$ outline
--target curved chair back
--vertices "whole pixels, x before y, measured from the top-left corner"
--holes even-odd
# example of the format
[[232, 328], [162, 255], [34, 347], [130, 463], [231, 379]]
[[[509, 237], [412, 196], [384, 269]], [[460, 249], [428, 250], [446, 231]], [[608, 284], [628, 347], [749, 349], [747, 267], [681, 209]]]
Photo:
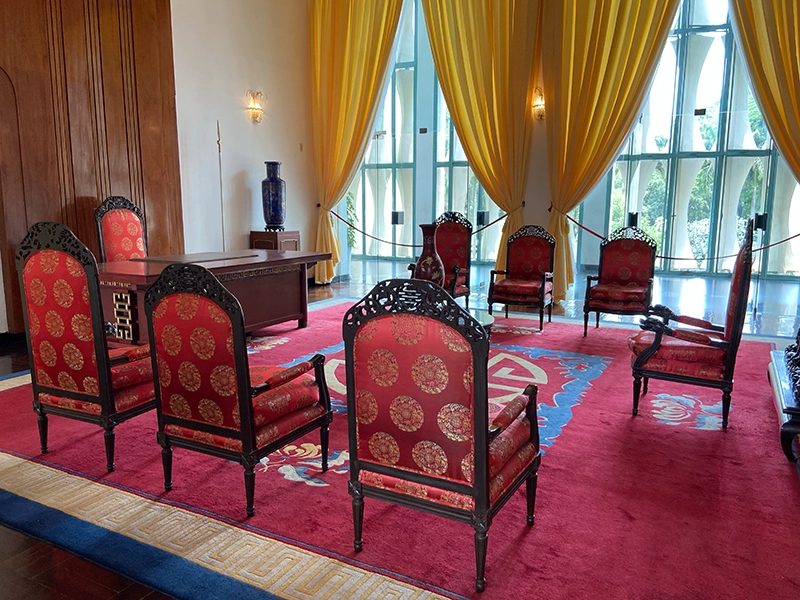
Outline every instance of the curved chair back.
[[546, 273], [552, 273], [554, 265], [555, 243], [555, 238], [543, 228], [537, 225], [528, 225], [522, 227], [508, 238], [506, 277], [510, 279], [539, 279]]
[[459, 274], [456, 285], [469, 287], [471, 259], [472, 224], [460, 212], [446, 212], [437, 218], [435, 222], [438, 226], [436, 230], [436, 248], [444, 267], [445, 273], [445, 283], [441, 286], [447, 289], [451, 289], [454, 276], [454, 267], [458, 267]]
[[726, 370], [732, 376], [739, 344], [740, 344], [746, 314], [752, 270], [753, 219], [748, 224], [743, 243], [737, 255], [732, 271], [731, 284], [726, 312], [724, 339], [730, 342], [731, 346], [729, 353], [729, 363]]
[[101, 262], [110, 262], [130, 260], [134, 258], [143, 258], [147, 256], [147, 237], [144, 216], [140, 208], [123, 196], [110, 196], [95, 210], [95, 219], [98, 227], [100, 255]]
[[600, 257], [598, 277], [600, 285], [615, 284], [648, 287], [654, 275], [657, 243], [642, 230], [636, 227], [629, 226], [617, 229], [600, 243]]

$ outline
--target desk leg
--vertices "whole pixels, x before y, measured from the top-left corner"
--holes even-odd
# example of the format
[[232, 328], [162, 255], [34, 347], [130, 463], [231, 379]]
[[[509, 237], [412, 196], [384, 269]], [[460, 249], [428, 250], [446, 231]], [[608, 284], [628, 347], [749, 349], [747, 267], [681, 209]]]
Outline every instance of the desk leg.
[[307, 264], [302, 264], [300, 271], [301, 304], [303, 314], [302, 318], [298, 320], [298, 328], [306, 328], [308, 324], [308, 289], [307, 268]]

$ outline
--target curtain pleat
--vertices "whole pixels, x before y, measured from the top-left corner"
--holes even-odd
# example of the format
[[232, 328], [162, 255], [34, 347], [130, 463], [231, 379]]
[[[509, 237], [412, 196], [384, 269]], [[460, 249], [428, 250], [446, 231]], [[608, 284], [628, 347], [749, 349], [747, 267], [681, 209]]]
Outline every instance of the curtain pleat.
[[312, 107], [315, 165], [319, 205], [316, 244], [317, 252], [330, 252], [333, 259], [316, 264], [316, 283], [332, 282], [340, 256], [339, 245], [334, 233], [331, 210], [340, 200], [352, 181], [361, 163], [377, 113], [390, 61], [402, 7], [402, 0], [312, 0], [310, 4], [310, 49], [312, 68]]
[[545, 0], [543, 14], [542, 78], [547, 99], [546, 123], [550, 179], [551, 207], [548, 229], [556, 238], [556, 254], [554, 270], [554, 297], [556, 301], [564, 299], [569, 286], [574, 280], [566, 214], [581, 202], [609, 168], [638, 115], [656, 69], [674, 19], [680, 0], [649, 0], [645, 2], [626, 0]]
[[536, 58], [539, 35], [539, 0], [421, 0], [436, 71], [451, 118], [475, 176], [489, 196], [508, 216], [503, 226], [496, 266], [504, 270], [507, 238], [523, 224], [522, 208], [532, 124], [531, 106], [536, 77], [537, 62]]
[[800, 181], [800, 3], [788, 0], [730, 0], [731, 18], [735, 33], [751, 82], [754, 95], [768, 130], [776, 146], [796, 178]]

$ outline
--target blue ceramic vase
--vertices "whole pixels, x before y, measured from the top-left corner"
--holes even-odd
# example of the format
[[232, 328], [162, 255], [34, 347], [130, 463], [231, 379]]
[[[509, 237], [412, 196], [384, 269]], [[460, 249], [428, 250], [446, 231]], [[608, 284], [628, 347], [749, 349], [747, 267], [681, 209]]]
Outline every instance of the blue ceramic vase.
[[284, 181], [279, 177], [280, 162], [265, 161], [267, 177], [262, 180], [262, 204], [265, 223], [265, 230], [270, 231], [283, 231], [284, 227], [286, 212], [286, 186]]

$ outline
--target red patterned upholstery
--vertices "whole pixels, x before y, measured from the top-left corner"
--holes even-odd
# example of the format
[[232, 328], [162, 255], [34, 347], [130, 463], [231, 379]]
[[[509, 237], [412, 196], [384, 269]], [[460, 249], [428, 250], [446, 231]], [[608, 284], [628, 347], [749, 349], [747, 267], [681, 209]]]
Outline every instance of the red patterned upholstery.
[[[632, 352], [632, 367], [634, 382], [633, 415], [637, 414], [641, 393], [647, 393], [649, 379], [663, 379], [722, 389], [722, 428], [727, 427], [736, 357], [744, 323], [751, 275], [753, 224], [752, 219], [748, 225], [744, 242], [737, 256], [732, 275], [725, 327], [719, 327], [703, 319], [677, 315], [665, 306], [657, 305], [649, 308], [651, 316], [642, 322], [642, 331], [630, 337], [627, 343]], [[670, 320], [696, 327], [695, 329], [669, 327]]]
[[[443, 264], [445, 275], [445, 279], [442, 287], [448, 291], [453, 298], [463, 296], [467, 307], [469, 303], [472, 231], [472, 224], [459, 212], [446, 212], [435, 220], [437, 226], [435, 235], [437, 252]], [[459, 275], [455, 275], [457, 269]]]
[[[506, 318], [509, 305], [535, 306], [539, 308], [540, 316], [540, 331], [543, 326], [544, 308], [548, 306], [548, 319], [552, 314], [553, 269], [555, 249], [555, 239], [540, 226], [525, 226], [509, 237], [507, 248], [506, 267], [505, 271], [492, 271], [487, 301], [489, 306], [489, 311], [492, 315], [493, 303], [501, 303], [506, 305]], [[496, 280], [496, 275], [504, 275], [503, 279]]]
[[[384, 500], [401, 497], [396, 501], [453, 518], [452, 510], [463, 520], [463, 511], [490, 512], [500, 509], [505, 497], [527, 480], [530, 487], [540, 460], [533, 385], [506, 405], [489, 404], [485, 372], [476, 378], [476, 364], [486, 368], [489, 341], [485, 331], [440, 288], [428, 282], [414, 279], [384, 281], [345, 315], [344, 335], [347, 364], [348, 416], [351, 440], [351, 484], [356, 522], [356, 550], [360, 550], [359, 498], [374, 493]], [[381, 297], [381, 288], [404, 300], [400, 303], [375, 301], [371, 296]], [[481, 587], [484, 556], [478, 557], [478, 583]], [[529, 496], [529, 524], [532, 524], [533, 499]], [[392, 308], [372, 314], [379, 305]], [[425, 301], [436, 307], [430, 311], [425, 308]], [[463, 327], [475, 328], [468, 334]], [[369, 317], [359, 325], [353, 322]]]
[[123, 261], [147, 256], [143, 232], [142, 223], [133, 212], [122, 209], [114, 209], [105, 214], [101, 223], [103, 235], [103, 242], [108, 262]]
[[91, 252], [63, 225], [56, 223], [37, 223], [29, 231], [16, 252], [27, 325], [26, 330], [31, 350], [31, 362], [34, 387], [34, 408], [39, 416], [42, 452], [47, 452], [47, 413], [88, 420], [104, 426], [107, 432], [106, 441], [107, 467], [113, 471], [113, 429], [117, 423], [154, 407], [153, 375], [149, 355], [136, 348], [108, 351], [100, 305], [97, 267]]
[[327, 467], [327, 429], [331, 419], [330, 402], [323, 371], [324, 358], [320, 355], [289, 368], [274, 366], [249, 366], [245, 347], [243, 319], [239, 303], [207, 270], [195, 265], [172, 265], [165, 269], [146, 297], [146, 309], [151, 335], [151, 346], [157, 366], [156, 372], [160, 434], [159, 439], [167, 454], [164, 459], [165, 489], [171, 489], [171, 454], [173, 444], [237, 461], [244, 465], [248, 516], [254, 512], [254, 466], [259, 459], [310, 431], [321, 429], [324, 471]]
[[625, 227], [615, 231], [601, 243], [599, 270], [598, 276], [588, 276], [584, 306], [584, 337], [587, 333], [589, 313], [596, 312], [596, 324], [599, 328], [600, 313], [627, 314], [646, 314], [651, 298], [656, 250], [656, 243], [640, 229], [633, 227]]

